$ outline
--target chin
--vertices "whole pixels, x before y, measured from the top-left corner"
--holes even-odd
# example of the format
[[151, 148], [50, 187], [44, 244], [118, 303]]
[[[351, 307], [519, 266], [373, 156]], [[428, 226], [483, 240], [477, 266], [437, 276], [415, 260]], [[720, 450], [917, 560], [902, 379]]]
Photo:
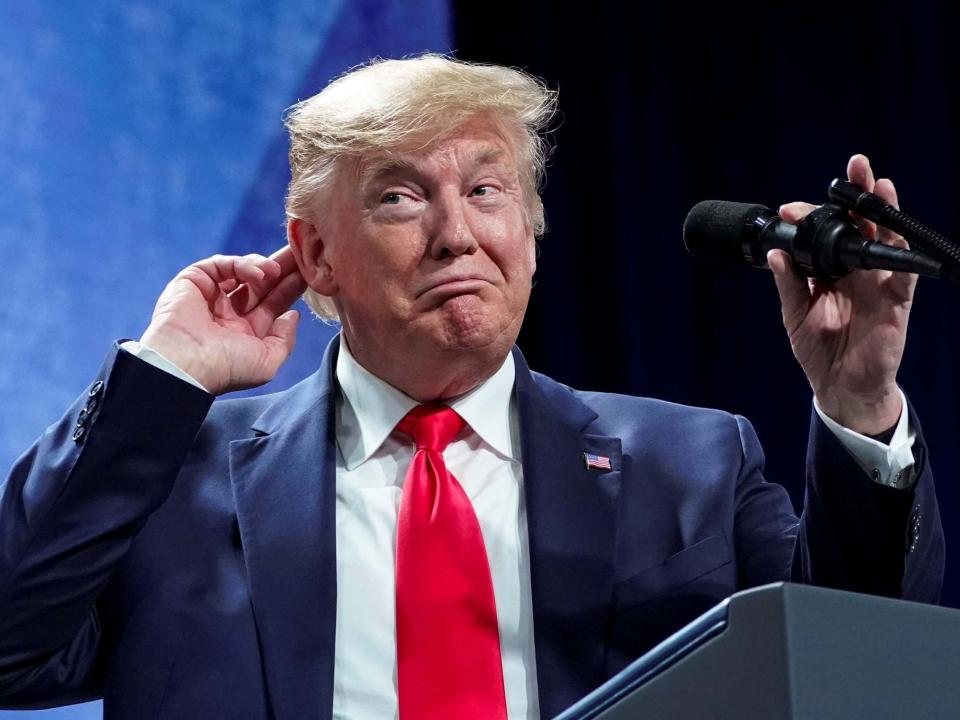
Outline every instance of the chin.
[[483, 351], [499, 355], [505, 355], [513, 345], [519, 332], [519, 324], [506, 314], [503, 308], [492, 307], [482, 302], [474, 295], [465, 295], [452, 298], [438, 308], [437, 326], [433, 335], [439, 350], [454, 351]]

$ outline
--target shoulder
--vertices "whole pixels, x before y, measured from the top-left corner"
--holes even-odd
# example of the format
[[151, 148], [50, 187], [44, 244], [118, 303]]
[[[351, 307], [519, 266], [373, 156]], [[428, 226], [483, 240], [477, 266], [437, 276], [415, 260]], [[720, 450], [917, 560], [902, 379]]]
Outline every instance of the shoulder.
[[583, 405], [596, 415], [587, 428], [588, 432], [600, 435], [620, 436], [626, 445], [633, 442], [694, 452], [707, 446], [714, 447], [718, 444], [731, 445], [738, 450], [743, 450], [745, 445], [754, 443], [755, 433], [747, 418], [723, 410], [687, 405], [649, 397], [576, 389], [559, 382], [541, 373], [532, 372], [533, 381], [548, 398], [566, 397]]
[[207, 423], [211, 425], [227, 425], [244, 424], [249, 428], [262, 413], [283, 397], [284, 391], [261, 394], [260, 395], [236, 397], [219, 397], [213, 402], [207, 417]]

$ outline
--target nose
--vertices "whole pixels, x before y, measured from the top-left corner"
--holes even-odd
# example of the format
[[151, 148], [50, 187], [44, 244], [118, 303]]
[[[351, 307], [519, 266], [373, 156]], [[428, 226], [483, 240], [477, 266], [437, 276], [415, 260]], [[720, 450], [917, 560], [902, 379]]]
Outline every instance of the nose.
[[449, 197], [439, 198], [435, 204], [435, 219], [430, 246], [431, 257], [436, 260], [467, 254], [473, 254], [478, 248], [478, 244], [469, 225], [465, 207], [466, 199], [456, 194], [451, 193]]

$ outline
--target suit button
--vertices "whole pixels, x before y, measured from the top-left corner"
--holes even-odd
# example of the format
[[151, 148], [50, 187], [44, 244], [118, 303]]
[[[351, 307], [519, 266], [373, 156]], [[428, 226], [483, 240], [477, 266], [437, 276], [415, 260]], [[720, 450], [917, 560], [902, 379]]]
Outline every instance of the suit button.
[[85, 425], [78, 425], [73, 434], [73, 438], [74, 442], [79, 443], [82, 439], [86, 433], [86, 429]]
[[88, 417], [93, 414], [99, 405], [98, 396], [90, 396], [87, 401], [84, 410]]
[[920, 534], [920, 529], [922, 518], [919, 506], [915, 506], [912, 512], [908, 524], [906, 541], [907, 545], [906, 554], [910, 554], [916, 550], [918, 546]]
[[88, 394], [89, 398], [93, 398], [97, 396], [101, 393], [103, 386], [103, 380], [97, 380], [93, 385], [90, 390]]
[[79, 414], [76, 425], [78, 427], [85, 425], [88, 419], [90, 413], [87, 408], [82, 408]]

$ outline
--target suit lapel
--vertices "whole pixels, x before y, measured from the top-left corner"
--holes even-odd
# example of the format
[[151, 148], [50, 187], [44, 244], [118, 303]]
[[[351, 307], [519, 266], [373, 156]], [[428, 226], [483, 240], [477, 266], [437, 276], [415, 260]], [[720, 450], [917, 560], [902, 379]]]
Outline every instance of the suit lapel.
[[[531, 579], [540, 713], [544, 717], [553, 717], [605, 680], [604, 659], [609, 608], [611, 604], [617, 524], [617, 501], [620, 493], [621, 439], [591, 434], [585, 431], [597, 416], [567, 388], [545, 378], [531, 374], [518, 350], [514, 352], [517, 369], [516, 389], [519, 414], [528, 531], [531, 561]], [[587, 469], [583, 455], [585, 451], [611, 459], [612, 470]]]
[[244, 555], [270, 701], [277, 720], [292, 720], [305, 717], [330, 718], [332, 705], [336, 600], [335, 507], [335, 431], [333, 371], [338, 345], [331, 342], [318, 373], [282, 395], [254, 424], [255, 437], [230, 443], [230, 471]]
[[[293, 720], [303, 717], [330, 718], [332, 708], [336, 604], [335, 461], [335, 396], [333, 375], [338, 345], [332, 342], [317, 373], [279, 398], [255, 423], [256, 436], [230, 444], [230, 472], [270, 700], [277, 720]], [[612, 592], [621, 460], [621, 439], [586, 432], [597, 415], [563, 386], [530, 372], [521, 354], [515, 350], [517, 403], [519, 412], [530, 561], [540, 715], [551, 718], [603, 682], [607, 624]], [[585, 467], [583, 452], [609, 457], [613, 469], [606, 472]]]

